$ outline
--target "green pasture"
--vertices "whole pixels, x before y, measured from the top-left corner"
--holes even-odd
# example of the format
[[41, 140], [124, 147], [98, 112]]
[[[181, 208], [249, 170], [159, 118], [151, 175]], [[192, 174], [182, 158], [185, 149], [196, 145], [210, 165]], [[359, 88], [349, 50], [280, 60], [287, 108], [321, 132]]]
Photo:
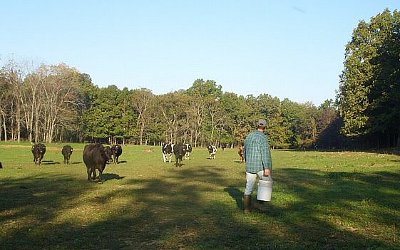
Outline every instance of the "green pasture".
[[244, 164], [240, 163], [236, 149], [218, 150], [215, 160], [209, 160], [207, 151], [203, 148], [195, 148], [190, 160], [184, 160], [182, 168], [176, 168], [174, 163], [163, 163], [159, 146], [124, 146], [120, 165], [109, 164], [104, 171], [104, 183], [88, 182], [82, 158], [83, 144], [70, 144], [75, 148], [69, 165], [64, 165], [61, 153], [62, 144], [47, 144], [47, 151], [41, 166], [34, 165], [29, 143], [1, 143], [0, 144], [0, 161], [4, 167], [0, 171], [0, 249], [400, 249], [400, 156], [384, 154], [356, 152], [334, 152], [272, 151], [274, 187], [272, 202], [268, 204], [268, 212], [244, 214], [242, 210], [242, 197], [245, 183]]

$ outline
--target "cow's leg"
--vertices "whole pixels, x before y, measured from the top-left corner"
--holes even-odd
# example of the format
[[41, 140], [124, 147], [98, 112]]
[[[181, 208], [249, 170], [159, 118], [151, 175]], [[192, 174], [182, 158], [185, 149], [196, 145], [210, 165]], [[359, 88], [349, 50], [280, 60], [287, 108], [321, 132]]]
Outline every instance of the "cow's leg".
[[92, 175], [92, 180], [95, 180], [96, 178], [96, 170], [94, 167], [91, 169]]
[[87, 171], [88, 181], [91, 181], [91, 168], [87, 168]]

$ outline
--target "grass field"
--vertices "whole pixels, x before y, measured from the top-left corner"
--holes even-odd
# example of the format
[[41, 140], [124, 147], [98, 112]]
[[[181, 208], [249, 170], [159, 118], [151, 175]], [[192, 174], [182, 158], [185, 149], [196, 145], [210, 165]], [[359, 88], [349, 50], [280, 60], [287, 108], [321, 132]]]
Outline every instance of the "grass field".
[[41, 166], [34, 165], [29, 144], [1, 143], [0, 144], [0, 157], [3, 167], [0, 171], [0, 249], [400, 249], [400, 156], [357, 152], [327, 152], [273, 151], [274, 177], [273, 201], [268, 204], [268, 212], [243, 214], [242, 199], [245, 181], [244, 164], [239, 163], [236, 149], [219, 150], [215, 160], [209, 160], [206, 149], [195, 148], [190, 160], [185, 160], [182, 168], [175, 168], [174, 163], [163, 163], [159, 147], [143, 146], [124, 146], [119, 165], [110, 164], [105, 168], [103, 184], [87, 181], [86, 169], [82, 162], [83, 144], [70, 144], [75, 148], [69, 165], [64, 165], [61, 153], [62, 144], [47, 145], [47, 151]]

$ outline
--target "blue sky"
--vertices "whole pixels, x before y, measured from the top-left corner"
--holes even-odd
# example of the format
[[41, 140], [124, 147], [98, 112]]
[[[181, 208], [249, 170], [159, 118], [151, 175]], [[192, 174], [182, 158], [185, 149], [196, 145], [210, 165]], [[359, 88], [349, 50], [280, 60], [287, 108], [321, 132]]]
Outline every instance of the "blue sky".
[[0, 64], [11, 58], [49, 64], [65, 63], [91, 76], [94, 83], [101, 87], [113, 84], [121, 88], [147, 88], [158, 94], [189, 88], [197, 78], [214, 80], [222, 87], [223, 91], [256, 96], [264, 93], [302, 103], [309, 101], [317, 105], [328, 99], [334, 99], [339, 85], [339, 75], [343, 69], [344, 49], [359, 21], [369, 19], [387, 8], [392, 11], [399, 8], [400, 1], [370, 0], [310, 1], [302, 0], [294, 1], [195, 0], [121, 1], [89, 0], [79, 1], [8, 0], [1, 1], [0, 30]]

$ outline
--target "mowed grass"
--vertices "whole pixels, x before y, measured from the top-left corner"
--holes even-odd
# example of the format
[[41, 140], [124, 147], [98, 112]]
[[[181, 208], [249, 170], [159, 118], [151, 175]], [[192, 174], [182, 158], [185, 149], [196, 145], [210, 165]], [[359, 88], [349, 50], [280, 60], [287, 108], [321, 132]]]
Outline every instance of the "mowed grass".
[[160, 146], [123, 146], [123, 152], [118, 165], [110, 164], [105, 169], [103, 183], [88, 182], [82, 158], [83, 144], [70, 144], [75, 148], [70, 165], [64, 165], [61, 153], [62, 144], [48, 144], [42, 166], [34, 165], [29, 143], [4, 143], [0, 144], [0, 159], [4, 167], [0, 171], [0, 249], [396, 249], [400, 249], [399, 235], [400, 201], [400, 156], [355, 152], [329, 152], [273, 151], [274, 176], [273, 199], [268, 205], [268, 213], [242, 213], [242, 199], [245, 182], [244, 167], [238, 160], [237, 149], [218, 150], [215, 161], [207, 159], [209, 153], [203, 148], [195, 148], [190, 160], [184, 160], [182, 168], [176, 168], [174, 163], [162, 163]]

